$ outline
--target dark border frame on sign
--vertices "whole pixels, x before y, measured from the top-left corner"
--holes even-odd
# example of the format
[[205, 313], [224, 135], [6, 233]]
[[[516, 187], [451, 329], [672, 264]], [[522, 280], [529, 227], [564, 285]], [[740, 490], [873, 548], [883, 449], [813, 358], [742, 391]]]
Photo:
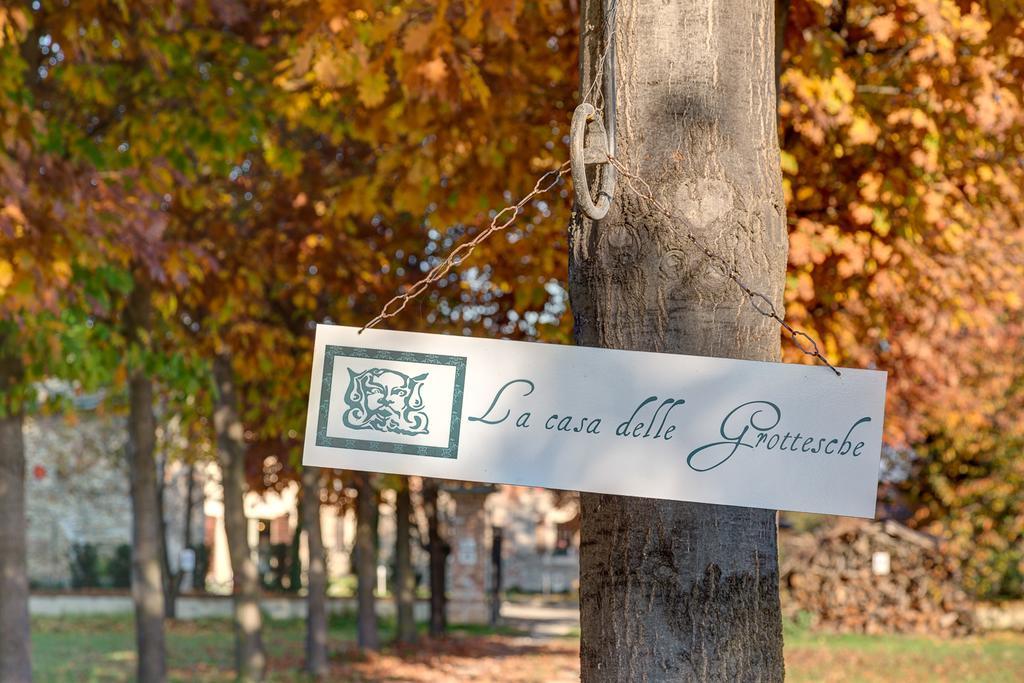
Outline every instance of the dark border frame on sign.
[[[316, 446], [457, 459], [466, 368], [466, 357], [330, 345], [326, 345], [324, 352], [324, 360], [316, 437]], [[368, 440], [328, 436], [326, 432], [334, 369], [334, 358], [343, 357], [451, 366], [455, 367], [455, 379], [448, 447], [396, 443], [378, 440]]]

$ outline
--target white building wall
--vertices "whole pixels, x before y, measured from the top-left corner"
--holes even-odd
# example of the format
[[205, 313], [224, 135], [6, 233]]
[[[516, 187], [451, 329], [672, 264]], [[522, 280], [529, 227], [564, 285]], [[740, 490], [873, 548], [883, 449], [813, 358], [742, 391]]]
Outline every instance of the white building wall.
[[[118, 545], [131, 543], [131, 507], [128, 491], [128, 473], [124, 453], [125, 419], [91, 412], [75, 422], [61, 416], [28, 419], [26, 425], [28, 556], [30, 579], [36, 587], [64, 587], [70, 585], [71, 548], [74, 543], [92, 543], [102, 555], [111, 556]], [[567, 555], [552, 556], [558, 525], [576, 514], [573, 505], [557, 507], [549, 490], [501, 486], [486, 502], [488, 524], [504, 528], [505, 586], [527, 590], [559, 590], [573, 583], [579, 574], [575, 545]], [[231, 590], [231, 568], [223, 519], [223, 506], [219, 467], [213, 461], [197, 465], [192, 533], [193, 543], [212, 545], [207, 588], [225, 594]], [[321, 510], [322, 530], [328, 557], [329, 578], [335, 582], [351, 573], [350, 560], [355, 534], [353, 506], [322, 506]], [[184, 533], [188, 465], [175, 460], [165, 472], [165, 505], [170, 563], [177, 569]], [[244, 503], [249, 522], [250, 546], [255, 554], [259, 539], [258, 519], [273, 520], [287, 515], [289, 531], [296, 529], [299, 486], [293, 483], [280, 493], [247, 494]], [[380, 511], [380, 564], [391, 575], [395, 528], [393, 492], [385, 491]], [[413, 557], [417, 572], [425, 583], [428, 571], [428, 556], [419, 546], [419, 534], [413, 534]], [[419, 529], [425, 529], [426, 521], [414, 492]], [[442, 508], [451, 507], [447, 496], [442, 494]], [[303, 559], [307, 558], [304, 541], [300, 546]], [[204, 539], [207, 527], [213, 532], [212, 538]], [[489, 546], [478, 551], [490, 554]]]
[[[24, 430], [27, 468], [26, 493], [28, 564], [31, 583], [40, 587], [62, 587], [70, 585], [72, 545], [91, 543], [102, 558], [110, 557], [118, 546], [131, 543], [131, 507], [127, 465], [125, 454], [126, 431], [124, 418], [87, 413], [85, 419], [60, 415], [27, 419]], [[184, 526], [185, 464], [173, 462], [168, 469], [164, 499], [172, 569], [176, 569]]]

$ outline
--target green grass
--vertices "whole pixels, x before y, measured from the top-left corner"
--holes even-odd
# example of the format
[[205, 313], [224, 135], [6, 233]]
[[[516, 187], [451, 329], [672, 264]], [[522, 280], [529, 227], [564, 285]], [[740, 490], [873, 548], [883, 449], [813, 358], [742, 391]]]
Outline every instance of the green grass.
[[[109, 617], [69, 617], [58, 619], [33, 619], [33, 663], [36, 682], [79, 681], [86, 682], [129, 681], [133, 679], [135, 658], [133, 622], [130, 617], [113, 616]], [[233, 646], [231, 624], [225, 620], [203, 620], [194, 622], [181, 622], [168, 625], [168, 664], [171, 670], [199, 670], [194, 674], [179, 676], [176, 680], [206, 680], [203, 672], [213, 673], [231, 668]], [[301, 656], [304, 631], [300, 623], [278, 622], [273, 625], [273, 635], [267, 642], [272, 652], [295, 648]]]
[[788, 681], [803, 682], [835, 681], [856, 682], [896, 681], [907, 683], [939, 681], [1007, 683], [1024, 681], [1024, 634], [998, 633], [952, 639], [945, 639], [913, 635], [828, 634], [814, 632], [804, 627], [788, 624], [785, 630], [785, 651]]
[[[995, 683], [1024, 681], [1024, 634], [995, 634], [955, 639], [942, 639], [919, 636], [877, 636], [815, 633], [801, 624], [787, 624], [785, 631], [787, 679], [798, 683], [826, 681], [922, 683], [936, 681], [983, 681]], [[134, 679], [134, 624], [129, 616], [108, 617], [38, 618], [33, 620], [33, 657], [36, 682], [122, 682]], [[218, 682], [231, 680], [233, 638], [231, 621], [219, 620], [168, 623], [168, 660], [172, 681]], [[305, 680], [298, 672], [303, 662], [305, 627], [303, 620], [266, 621], [264, 637], [274, 674], [267, 680], [279, 683]], [[332, 617], [329, 626], [332, 658], [335, 662], [358, 657], [352, 648], [356, 637], [353, 617]], [[487, 635], [522, 635], [514, 629], [456, 625], [451, 631], [469, 639]], [[391, 620], [381, 620], [382, 641], [393, 639], [394, 625]]]
[[[134, 677], [135, 647], [133, 621], [129, 615], [96, 617], [35, 618], [32, 622], [33, 666], [36, 682], [76, 681], [98, 683], [130, 681]], [[231, 621], [224, 619], [169, 622], [167, 626], [168, 662], [172, 681], [231, 681], [229, 673], [233, 664], [233, 633]], [[303, 620], [269, 620], [265, 621], [264, 639], [272, 667], [294, 671], [301, 668], [304, 655], [305, 624]], [[351, 651], [356, 639], [355, 617], [332, 615], [329, 620], [329, 639], [332, 657], [359, 656]], [[451, 634], [469, 637], [487, 635], [522, 636], [521, 631], [512, 628], [454, 624], [449, 630]], [[395, 637], [395, 625], [393, 619], [380, 619], [381, 642], [388, 643]], [[271, 681], [303, 680], [292, 672], [270, 676]], [[422, 624], [420, 630], [426, 633], [426, 625]]]

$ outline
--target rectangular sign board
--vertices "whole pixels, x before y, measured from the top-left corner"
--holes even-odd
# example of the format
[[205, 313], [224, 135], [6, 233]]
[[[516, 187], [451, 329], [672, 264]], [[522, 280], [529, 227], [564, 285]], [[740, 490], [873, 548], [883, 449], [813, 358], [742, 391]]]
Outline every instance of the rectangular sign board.
[[874, 517], [881, 448], [886, 376], [885, 372], [844, 368], [840, 377], [826, 367], [736, 360], [415, 333], [319, 325], [316, 335], [303, 461], [305, 465], [754, 507]]

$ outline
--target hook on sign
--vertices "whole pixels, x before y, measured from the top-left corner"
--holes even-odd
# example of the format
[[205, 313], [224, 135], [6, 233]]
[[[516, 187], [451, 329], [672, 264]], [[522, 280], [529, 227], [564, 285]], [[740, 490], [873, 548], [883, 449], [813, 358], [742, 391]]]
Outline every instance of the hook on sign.
[[[595, 108], [590, 103], [582, 103], [575, 109], [572, 120], [570, 136], [570, 162], [576, 203], [590, 219], [597, 220], [604, 218], [610, 207], [616, 184], [615, 169], [610, 163], [609, 139], [603, 122], [597, 117]], [[592, 198], [586, 174], [586, 165], [603, 164], [596, 202]]]

